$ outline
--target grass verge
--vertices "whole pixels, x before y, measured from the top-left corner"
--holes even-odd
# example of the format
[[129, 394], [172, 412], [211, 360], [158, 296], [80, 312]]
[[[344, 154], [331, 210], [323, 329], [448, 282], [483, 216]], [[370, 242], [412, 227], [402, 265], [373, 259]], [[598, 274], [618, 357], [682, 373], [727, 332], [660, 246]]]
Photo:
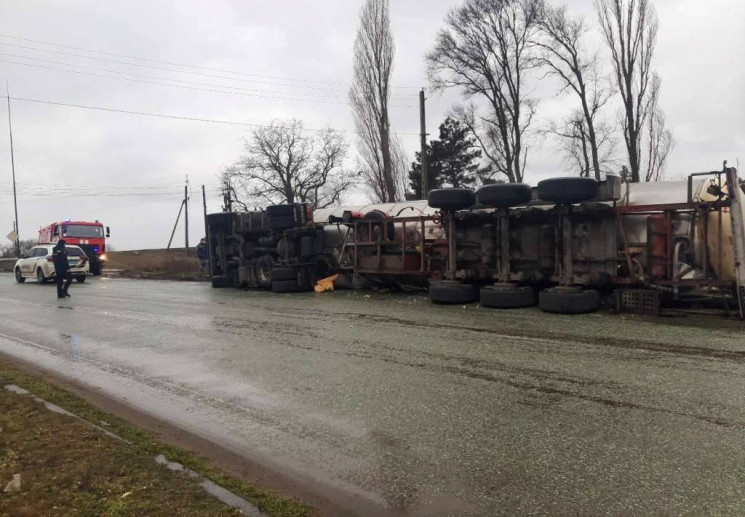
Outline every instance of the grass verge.
[[40, 378], [10, 367], [0, 361], [0, 380], [2, 384], [16, 384], [96, 425], [106, 422], [106, 429], [130, 441], [131, 445], [107, 437], [99, 431], [78, 420], [51, 412], [30, 398], [0, 390], [0, 483], [4, 486], [17, 473], [22, 473], [22, 491], [8, 494], [0, 493], [0, 515], [56, 515], [73, 513], [79, 515], [236, 515], [235, 511], [205, 493], [194, 480], [179, 472], [172, 472], [154, 462], [154, 455], [163, 454], [170, 460], [178, 462], [239, 495], [269, 515], [298, 517], [312, 515], [314, 510], [310, 506], [272, 494], [228, 475], [187, 451], [162, 443], [153, 435], [91, 405], [79, 397], [56, 387]]

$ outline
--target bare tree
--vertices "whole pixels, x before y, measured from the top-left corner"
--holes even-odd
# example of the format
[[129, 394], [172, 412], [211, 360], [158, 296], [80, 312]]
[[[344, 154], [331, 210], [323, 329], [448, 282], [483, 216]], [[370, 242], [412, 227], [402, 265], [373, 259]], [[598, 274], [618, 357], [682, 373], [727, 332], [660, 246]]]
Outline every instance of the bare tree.
[[651, 111], [650, 85], [654, 74], [651, 68], [651, 63], [656, 45], [658, 22], [651, 0], [594, 0], [605, 40], [610, 50], [615, 73], [615, 82], [623, 103], [623, 113], [622, 122], [630, 169], [630, 181], [637, 182], [641, 180], [641, 143], [644, 124]]
[[572, 115], [565, 123], [562, 131], [553, 131], [554, 135], [570, 139], [561, 146], [581, 165], [582, 174], [600, 180], [606, 164], [601, 162], [601, 158], [609, 155], [601, 146], [612, 142], [604, 134], [598, 135], [598, 126], [603, 125], [599, 120], [599, 113], [611, 98], [613, 91], [603, 80], [599, 72], [599, 62], [598, 53], [588, 55], [582, 43], [589, 28], [582, 16], [574, 18], [567, 15], [567, 7], [563, 6], [559, 8], [544, 5], [538, 23], [540, 31], [535, 43], [540, 49], [538, 61], [547, 71], [547, 75], [557, 78], [561, 86], [561, 92], [570, 91], [577, 95], [580, 106], [579, 112]]
[[594, 168], [591, 147], [590, 136], [585, 117], [581, 111], [576, 111], [560, 124], [552, 121], [541, 134], [558, 139], [559, 148], [564, 154], [564, 162], [569, 170], [573, 172], [578, 172], [581, 177], [594, 177], [598, 180], [612, 171], [615, 164], [612, 158], [615, 147], [615, 140], [613, 136], [613, 127], [603, 122], [595, 122], [594, 128], [595, 132], [595, 139], [598, 149], [598, 161], [600, 168], [599, 174]]
[[305, 136], [302, 123], [299, 119], [286, 122], [277, 121], [253, 131], [251, 139], [245, 145], [246, 154], [239, 162], [225, 170], [222, 176], [230, 181], [229, 186], [235, 194], [239, 204], [246, 208], [251, 203], [256, 204], [267, 202], [273, 204], [307, 202], [315, 208], [324, 208], [339, 202], [343, 193], [353, 184], [354, 177], [343, 170], [342, 165], [346, 155], [347, 147], [343, 137], [332, 129], [324, 129], [314, 138]]
[[667, 163], [667, 159], [670, 153], [674, 148], [676, 143], [672, 131], [666, 128], [666, 123], [665, 116], [658, 104], [661, 86], [659, 77], [655, 74], [652, 81], [650, 112], [647, 118], [646, 127], [646, 166], [645, 181], [660, 181], [663, 177]]
[[390, 84], [395, 48], [390, 28], [389, 5], [388, 0], [367, 0], [360, 14], [360, 23], [354, 45], [353, 82], [349, 92], [349, 97], [353, 112], [358, 136], [358, 147], [365, 183], [377, 202], [390, 202], [399, 200], [404, 193], [400, 188], [401, 180], [396, 178], [396, 174], [403, 175], [403, 171], [397, 171], [395, 167], [391, 141], [389, 115]]
[[541, 0], [466, 0], [462, 6], [450, 11], [445, 20], [446, 27], [439, 32], [434, 48], [426, 56], [430, 81], [435, 89], [458, 87], [469, 97], [478, 96], [488, 103], [488, 115], [481, 116], [472, 108], [465, 108], [465, 115], [471, 114], [470, 124], [487, 157], [494, 163], [494, 172], [506, 175], [510, 182], [522, 182], [527, 155], [526, 134], [534, 116], [537, 102], [530, 98], [525, 83], [526, 71], [535, 65], [532, 49], [532, 42], [540, 10]]

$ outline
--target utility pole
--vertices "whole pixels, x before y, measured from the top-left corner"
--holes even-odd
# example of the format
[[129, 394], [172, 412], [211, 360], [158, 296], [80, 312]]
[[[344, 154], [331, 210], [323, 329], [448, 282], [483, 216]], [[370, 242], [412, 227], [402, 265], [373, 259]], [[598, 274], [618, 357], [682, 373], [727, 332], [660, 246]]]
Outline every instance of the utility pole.
[[205, 225], [204, 232], [205, 238], [207, 235], [207, 213], [206, 196], [205, 185], [202, 185], [203, 208], [204, 224]]
[[425, 108], [425, 92], [423, 87], [419, 94], [420, 119], [421, 145], [420, 157], [421, 165], [421, 179], [422, 199], [427, 199], [429, 189], [428, 174], [427, 145], [426, 140], [427, 135], [426, 131]]
[[185, 247], [187, 258], [189, 254], [189, 231], [188, 208], [188, 196], [189, 180], [187, 174], [184, 194], [184, 204], [185, 226]]
[[13, 192], [15, 221], [14, 226], [14, 230], [16, 234], [15, 248], [16, 252], [16, 257], [20, 259], [20, 240], [18, 219], [15, 172], [14, 163], [14, 153], [12, 132], [11, 113], [9, 90], [9, 84], [6, 80], [7, 103], [8, 107], [9, 134], [10, 138], [11, 162], [12, 170]]

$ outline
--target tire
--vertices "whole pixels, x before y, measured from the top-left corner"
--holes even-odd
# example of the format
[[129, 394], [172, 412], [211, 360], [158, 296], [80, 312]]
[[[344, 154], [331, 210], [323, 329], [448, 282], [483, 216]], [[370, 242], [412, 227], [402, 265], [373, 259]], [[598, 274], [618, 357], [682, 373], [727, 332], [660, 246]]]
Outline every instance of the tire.
[[84, 283], [86, 280], [86, 276], [84, 275], [79, 276], [75, 277], [76, 282], [79, 283]]
[[289, 293], [298, 291], [298, 285], [297, 280], [282, 280], [280, 281], [273, 281], [271, 285], [272, 292], [277, 293]]
[[266, 209], [267, 216], [270, 218], [280, 217], [290, 217], [294, 219], [295, 211], [295, 205], [277, 205], [267, 206]]
[[442, 304], [464, 304], [478, 301], [479, 293], [475, 285], [457, 282], [453, 282], [443, 281], [445, 282], [432, 283], [429, 288], [429, 298], [433, 303]]
[[274, 259], [269, 255], [262, 255], [256, 262], [254, 269], [258, 285], [263, 288], [271, 288], [272, 278], [271, 273], [274, 266]]
[[557, 204], [573, 204], [593, 199], [597, 197], [598, 193], [598, 183], [595, 179], [587, 178], [569, 177], [571, 178], [553, 178], [541, 181], [537, 184], [538, 196], [541, 200]]
[[219, 276], [214, 276], [211, 283], [213, 288], [221, 288], [232, 287], [233, 283], [230, 277], [225, 275], [221, 275]]
[[271, 270], [271, 281], [297, 280], [298, 273], [295, 268], [287, 267], [276, 267]]
[[498, 184], [484, 185], [476, 191], [476, 199], [479, 204], [497, 208], [506, 208], [521, 205], [529, 202], [532, 198], [532, 191], [529, 185], [521, 183], [496, 183]]
[[473, 190], [465, 188], [449, 188], [447, 189], [439, 189], [431, 190], [428, 195], [428, 203], [430, 207], [450, 211], [455, 211], [467, 208], [475, 204], [475, 196]]
[[36, 272], [37, 278], [37, 283], [41, 285], [47, 283], [47, 279], [44, 274], [42, 269], [41, 268], [37, 268], [37, 274]]
[[280, 231], [293, 228], [295, 227], [295, 220], [294, 216], [279, 216], [275, 217], [269, 217], [269, 227], [271, 230]]
[[15, 279], [17, 283], [24, 283], [26, 279], [23, 277], [21, 272], [20, 268], [16, 268], [14, 272], [15, 274]]
[[593, 289], [579, 291], [567, 290], [564, 288], [553, 288], [544, 290], [539, 293], [539, 308], [545, 312], [561, 314], [578, 314], [594, 312], [598, 310], [600, 306], [600, 297], [599, 292]]
[[506, 309], [517, 308], [521, 308], [533, 306], [536, 302], [534, 290], [530, 287], [524, 286], [502, 286], [498, 285], [485, 287], [480, 290], [480, 302], [482, 306], [492, 308]]

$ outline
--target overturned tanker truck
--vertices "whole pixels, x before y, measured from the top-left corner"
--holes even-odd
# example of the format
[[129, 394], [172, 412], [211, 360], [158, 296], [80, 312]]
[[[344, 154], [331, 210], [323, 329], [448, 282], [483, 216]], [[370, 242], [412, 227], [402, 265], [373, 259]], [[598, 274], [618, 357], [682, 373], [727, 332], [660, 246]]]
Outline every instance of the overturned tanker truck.
[[486, 307], [509, 309], [537, 304], [543, 311], [570, 314], [596, 311], [604, 301], [619, 309], [655, 314], [664, 304], [714, 304], [743, 315], [745, 268], [745, 211], [742, 187], [736, 169], [725, 167], [720, 171], [689, 174], [687, 180], [628, 184], [611, 175], [603, 181], [574, 177], [543, 179], [535, 186], [504, 183], [486, 185], [475, 191], [459, 187], [429, 191], [428, 200], [319, 210], [314, 213], [308, 204], [274, 205], [260, 211], [209, 214], [207, 220], [211, 278], [213, 287], [256, 287], [280, 293], [312, 290], [317, 280], [338, 272], [335, 286], [361, 288], [375, 286], [428, 288], [431, 302], [457, 304], [479, 302]]

